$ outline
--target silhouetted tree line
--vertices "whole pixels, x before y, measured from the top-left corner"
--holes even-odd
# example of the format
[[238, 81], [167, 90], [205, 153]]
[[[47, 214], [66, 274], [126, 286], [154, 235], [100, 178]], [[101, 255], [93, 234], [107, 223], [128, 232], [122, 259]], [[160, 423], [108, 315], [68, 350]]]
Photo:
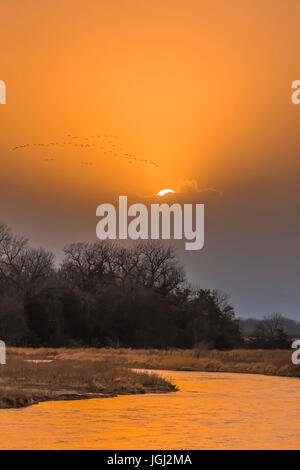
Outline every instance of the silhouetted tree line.
[[131, 247], [124, 247], [112, 242], [75, 243], [65, 247], [63, 259], [59, 267], [55, 266], [53, 254], [41, 248], [31, 248], [25, 238], [13, 234], [5, 225], [0, 225], [0, 336], [7, 344], [19, 346], [93, 346], [97, 347], [116, 346], [139, 348], [190, 348], [202, 342], [219, 349], [229, 349], [241, 345], [239, 322], [235, 317], [234, 310], [229, 304], [226, 296], [215, 290], [194, 289], [186, 287], [184, 273], [179, 264], [174, 250], [157, 242], [140, 242]]

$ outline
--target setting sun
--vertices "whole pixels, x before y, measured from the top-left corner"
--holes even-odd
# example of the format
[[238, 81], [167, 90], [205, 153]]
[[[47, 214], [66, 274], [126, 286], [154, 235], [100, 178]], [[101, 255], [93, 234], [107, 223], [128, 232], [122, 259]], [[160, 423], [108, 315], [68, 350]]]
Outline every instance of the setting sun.
[[170, 193], [174, 193], [176, 192], [171, 189], [164, 189], [160, 191], [156, 194], [159, 196], [164, 196], [166, 194]]

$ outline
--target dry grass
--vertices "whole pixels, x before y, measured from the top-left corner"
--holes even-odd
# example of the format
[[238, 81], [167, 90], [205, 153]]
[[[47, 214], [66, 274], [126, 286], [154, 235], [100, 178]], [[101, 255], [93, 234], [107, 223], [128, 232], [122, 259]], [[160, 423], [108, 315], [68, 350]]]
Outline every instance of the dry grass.
[[199, 348], [192, 350], [157, 350], [153, 349], [143, 350], [103, 348], [99, 349], [92, 348], [72, 349], [29, 349], [9, 348], [8, 357], [12, 356], [16, 357], [20, 355], [27, 358], [55, 358], [55, 361], [65, 360], [80, 361], [88, 361], [112, 367], [125, 367], [151, 369], [186, 370], [225, 372], [235, 372], [296, 377], [300, 376], [300, 366], [296, 366], [291, 363], [291, 350], [252, 350], [246, 349], [227, 351], [207, 350]]
[[[80, 399], [98, 397], [110, 397], [122, 394], [131, 394], [151, 392], [163, 392], [174, 391], [175, 387], [157, 374], [134, 371], [124, 367], [114, 366], [103, 361], [92, 361], [86, 358], [79, 359], [69, 358], [61, 358], [51, 350], [37, 350], [33, 351], [12, 349], [8, 351], [7, 364], [0, 367], [0, 408], [4, 408], [25, 406], [45, 400]], [[26, 362], [30, 359], [43, 359], [56, 357], [54, 361], [49, 363]]]

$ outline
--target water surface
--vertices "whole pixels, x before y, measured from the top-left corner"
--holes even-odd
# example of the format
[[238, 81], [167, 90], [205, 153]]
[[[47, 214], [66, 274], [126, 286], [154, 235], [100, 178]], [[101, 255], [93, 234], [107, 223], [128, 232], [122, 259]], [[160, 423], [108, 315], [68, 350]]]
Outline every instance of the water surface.
[[161, 375], [168, 377], [180, 387], [180, 391], [175, 393], [138, 395], [79, 401], [46, 402], [23, 409], [0, 410], [0, 449], [199, 449], [300, 449], [300, 380], [296, 378], [287, 378], [239, 374], [160, 371]]

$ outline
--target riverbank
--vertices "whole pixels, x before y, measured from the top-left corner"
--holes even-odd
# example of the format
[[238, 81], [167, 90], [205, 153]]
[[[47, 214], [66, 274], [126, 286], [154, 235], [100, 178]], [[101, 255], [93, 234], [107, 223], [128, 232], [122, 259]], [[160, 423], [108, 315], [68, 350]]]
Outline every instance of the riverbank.
[[7, 358], [7, 365], [0, 365], [0, 408], [19, 408], [35, 404], [44, 401], [73, 400], [114, 397], [121, 395], [151, 393], [163, 393], [175, 391], [176, 387], [166, 380], [156, 374], [145, 372], [137, 372], [125, 367], [115, 366], [102, 361], [95, 361], [82, 358], [77, 360], [72, 358], [59, 358], [56, 351], [35, 350], [33, 353], [23, 349], [16, 351], [8, 351]]
[[137, 369], [149, 369], [183, 371], [230, 372], [296, 377], [300, 377], [300, 366], [293, 365], [291, 361], [292, 350], [258, 350], [244, 349], [228, 351], [208, 350], [203, 349], [181, 350], [176, 349], [172, 350], [141, 349], [137, 350], [122, 348], [115, 349], [111, 348], [79, 348], [75, 349], [61, 348], [56, 349], [42, 348], [37, 349], [23, 348], [8, 348], [7, 354], [8, 360], [12, 358], [37, 359], [55, 359], [55, 361], [88, 361], [101, 364], [105, 367], [121, 367]]
[[117, 349], [111, 348], [79, 348], [75, 349], [61, 348], [56, 349], [44, 348], [7, 348], [7, 364], [0, 367], [0, 408], [23, 407], [43, 401], [66, 400], [113, 397], [122, 394], [155, 393], [164, 393], [176, 390], [176, 386], [156, 374], [136, 371], [131, 369], [149, 369], [181, 371], [216, 372], [229, 372], [292, 377], [300, 377], [300, 366], [296, 366], [291, 363], [291, 350], [251, 350], [245, 349], [228, 351], [206, 350], [200, 348], [191, 350], [137, 350], [121, 348]]

